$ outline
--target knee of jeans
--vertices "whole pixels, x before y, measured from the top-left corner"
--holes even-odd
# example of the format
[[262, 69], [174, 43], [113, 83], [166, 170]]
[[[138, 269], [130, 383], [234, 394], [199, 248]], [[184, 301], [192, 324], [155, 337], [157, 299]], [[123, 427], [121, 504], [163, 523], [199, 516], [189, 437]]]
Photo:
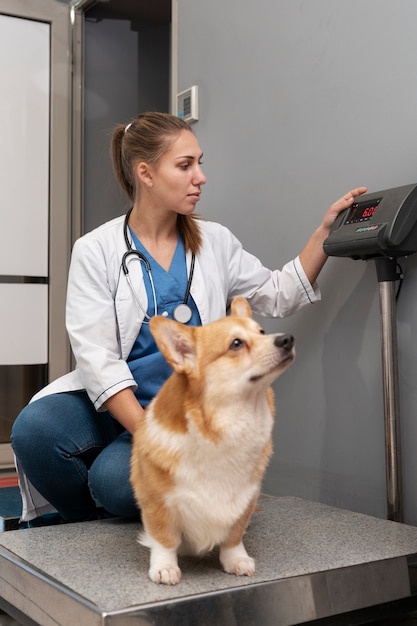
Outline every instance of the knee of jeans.
[[20, 412], [13, 424], [10, 438], [12, 447], [17, 457], [19, 456], [19, 451], [24, 450], [28, 447], [33, 447], [34, 441], [37, 437], [37, 430], [36, 421], [30, 418], [31, 411], [31, 407], [29, 404]]
[[114, 477], [112, 473], [107, 471], [100, 462], [93, 464], [90, 469], [88, 483], [91, 494], [98, 505], [103, 507], [105, 510], [114, 515], [124, 517], [136, 517], [139, 513], [131, 485], [129, 480], [120, 480]]

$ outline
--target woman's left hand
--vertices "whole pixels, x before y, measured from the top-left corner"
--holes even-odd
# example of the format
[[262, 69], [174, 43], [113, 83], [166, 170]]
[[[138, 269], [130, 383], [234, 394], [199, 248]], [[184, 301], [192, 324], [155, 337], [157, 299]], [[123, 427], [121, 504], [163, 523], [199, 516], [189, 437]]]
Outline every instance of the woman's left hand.
[[353, 203], [356, 197], [366, 193], [367, 189], [366, 187], [357, 187], [347, 193], [331, 205], [325, 214], [321, 226], [322, 228], [328, 231], [330, 231], [335, 219], [341, 212], [350, 207]]
[[299, 255], [300, 261], [311, 284], [314, 284], [327, 258], [323, 248], [323, 243], [328, 236], [336, 218], [342, 211], [350, 207], [356, 198], [367, 191], [367, 187], [358, 187], [348, 192], [338, 200], [332, 204], [325, 214], [319, 227], [310, 238], [305, 247]]

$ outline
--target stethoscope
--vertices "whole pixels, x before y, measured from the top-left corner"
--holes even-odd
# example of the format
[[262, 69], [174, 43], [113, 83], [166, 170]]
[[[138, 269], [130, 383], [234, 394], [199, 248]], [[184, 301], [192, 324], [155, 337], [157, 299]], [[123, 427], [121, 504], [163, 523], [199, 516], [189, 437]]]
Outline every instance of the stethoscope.
[[[149, 324], [150, 317], [147, 313], [139, 299], [133, 286], [129, 274], [129, 270], [127, 264], [128, 257], [133, 255], [139, 259], [144, 265], [148, 274], [151, 287], [154, 304], [154, 316], [158, 315], [158, 311], [155, 287], [150, 264], [145, 255], [139, 251], [132, 248], [128, 233], [128, 222], [132, 209], [130, 209], [126, 215], [124, 222], [124, 238], [126, 243], [127, 249], [122, 258], [121, 265], [126, 278], [135, 300], [147, 320], [142, 322]], [[184, 324], [190, 321], [192, 315], [192, 311], [188, 303], [194, 271], [195, 261], [195, 255], [192, 254], [190, 269], [186, 289], [182, 303], [176, 306], [173, 312], [173, 319]]]

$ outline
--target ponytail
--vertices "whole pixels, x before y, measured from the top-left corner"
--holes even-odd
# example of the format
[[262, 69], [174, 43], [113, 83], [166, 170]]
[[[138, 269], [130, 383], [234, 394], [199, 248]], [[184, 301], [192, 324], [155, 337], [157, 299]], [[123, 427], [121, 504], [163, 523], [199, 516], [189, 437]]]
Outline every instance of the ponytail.
[[118, 125], [113, 132], [111, 144], [111, 153], [114, 172], [117, 180], [119, 184], [130, 200], [134, 203], [135, 197], [135, 186], [132, 181], [132, 172], [129, 161], [123, 151], [123, 141], [125, 133], [125, 126], [121, 125]]

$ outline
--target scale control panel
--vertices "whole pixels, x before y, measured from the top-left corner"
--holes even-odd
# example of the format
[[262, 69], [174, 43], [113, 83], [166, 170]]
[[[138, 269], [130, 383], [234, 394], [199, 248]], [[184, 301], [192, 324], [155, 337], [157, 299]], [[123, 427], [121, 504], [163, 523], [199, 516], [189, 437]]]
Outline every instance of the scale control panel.
[[340, 214], [336, 219], [329, 236], [324, 243], [324, 251], [330, 256], [349, 257], [355, 259], [368, 259], [382, 257], [395, 257], [406, 256], [417, 251], [417, 184], [413, 184], [364, 195], [348, 209]]

